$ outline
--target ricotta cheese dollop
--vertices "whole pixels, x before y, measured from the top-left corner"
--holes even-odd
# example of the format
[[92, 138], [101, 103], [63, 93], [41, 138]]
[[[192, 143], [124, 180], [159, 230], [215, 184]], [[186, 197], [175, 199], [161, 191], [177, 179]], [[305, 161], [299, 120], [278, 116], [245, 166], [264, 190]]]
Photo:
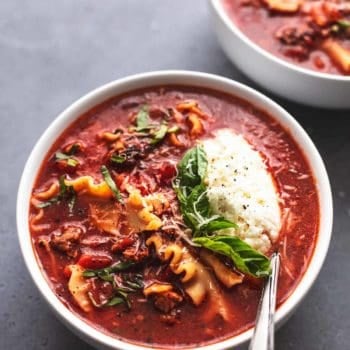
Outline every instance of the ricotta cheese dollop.
[[221, 234], [229, 234], [238, 236], [254, 248], [262, 253], [267, 252], [271, 246], [272, 242], [277, 239], [281, 225], [281, 216], [277, 191], [272, 177], [260, 153], [252, 148], [250, 144], [241, 136], [228, 129], [221, 129], [216, 131], [213, 138], [202, 141], [203, 146], [207, 156], [208, 164], [206, 180], [209, 203], [214, 213], [222, 216], [236, 223], [240, 227], [236, 229], [227, 229], [217, 232]]

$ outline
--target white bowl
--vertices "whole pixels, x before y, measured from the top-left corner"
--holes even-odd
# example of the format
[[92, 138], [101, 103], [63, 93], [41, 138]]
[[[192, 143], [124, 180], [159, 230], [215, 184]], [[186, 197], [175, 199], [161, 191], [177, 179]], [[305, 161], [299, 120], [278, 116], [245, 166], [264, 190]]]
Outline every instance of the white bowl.
[[[96, 89], [75, 102], [56, 118], [40, 138], [30, 155], [24, 169], [19, 188], [17, 202], [17, 220], [18, 236], [24, 260], [34, 282], [42, 295], [58, 317], [73, 331], [86, 341], [100, 348], [107, 349], [140, 350], [146, 348], [118, 340], [94, 328], [66, 308], [56, 296], [48, 284], [40, 268], [33, 249], [28, 223], [29, 203], [34, 182], [41, 164], [49, 148], [66, 127], [82, 114], [98, 104], [114, 96], [141, 88], [170, 84], [204, 87], [231, 94], [247, 101], [271, 115], [288, 130], [305, 154], [315, 177], [320, 203], [320, 228], [315, 250], [307, 270], [297, 287], [287, 300], [281, 305], [276, 314], [277, 325], [287, 319], [296, 308], [313, 284], [320, 270], [326, 256], [331, 236], [332, 222], [332, 199], [329, 181], [323, 162], [316, 148], [306, 133], [292, 116], [270, 99], [252, 89], [237, 82], [221, 77], [204, 73], [180, 71], [163, 71], [136, 75], [115, 81]], [[252, 328], [234, 337], [218, 343], [202, 347], [201, 349], [210, 350], [226, 349], [234, 347], [247, 341], [252, 335]]]
[[350, 108], [350, 76], [343, 76], [321, 73], [311, 70], [305, 69], [290, 63], [273, 55], [256, 44], [252, 41], [238, 28], [225, 9], [222, 0], [210, 0], [209, 5], [215, 31], [219, 41], [224, 51], [231, 61], [250, 78], [263, 87], [276, 94], [301, 103], [318, 107], [331, 108]]

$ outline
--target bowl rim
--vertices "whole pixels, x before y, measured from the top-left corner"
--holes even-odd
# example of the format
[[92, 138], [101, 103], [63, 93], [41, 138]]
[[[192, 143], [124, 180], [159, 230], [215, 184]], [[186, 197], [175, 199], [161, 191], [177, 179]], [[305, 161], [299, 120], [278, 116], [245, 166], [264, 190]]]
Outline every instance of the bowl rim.
[[[333, 217], [333, 209], [331, 189], [327, 173], [322, 159], [315, 146], [305, 131], [291, 115], [271, 99], [251, 88], [238, 82], [216, 75], [200, 72], [171, 70], [173, 71], [159, 71], [137, 74], [113, 81], [97, 88], [75, 101], [54, 119], [43, 133], [33, 148], [25, 165], [21, 178], [18, 191], [16, 212], [17, 216], [17, 229], [20, 246], [25, 263], [34, 283], [46, 301], [55, 312], [58, 317], [74, 332], [90, 343], [96, 344], [113, 349], [138, 350], [143, 350], [152, 348], [115, 338], [96, 328], [65, 306], [57, 297], [44, 275], [32, 244], [28, 221], [29, 207], [29, 202], [34, 182], [38, 173], [39, 168], [49, 148], [66, 127], [86, 111], [113, 96], [143, 88], [162, 85], [178, 85], [193, 87], [204, 87], [236, 96], [265, 111], [280, 123], [302, 149], [312, 171], [318, 191], [320, 211], [320, 224], [317, 241], [310, 262], [303, 276], [294, 290], [276, 312], [276, 322], [279, 324], [291, 314], [308, 292], [318, 275], [326, 257], [331, 237]], [[253, 332], [251, 328], [235, 336], [209, 345], [200, 347], [196, 346], [182, 347], [190, 349], [213, 350], [233, 348], [249, 340]], [[164, 349], [172, 348], [164, 346]]]
[[257, 44], [246, 35], [239, 28], [235, 23], [233, 19], [231, 19], [224, 7], [223, 2], [226, 0], [209, 0], [213, 9], [228, 29], [237, 37], [248, 46], [259, 54], [280, 66], [298, 73], [301, 74], [307, 75], [311, 77], [329, 81], [344, 82], [350, 82], [350, 75], [339, 75], [328, 73], [318, 72], [314, 70], [301, 67], [296, 64], [291, 63], [271, 53]]

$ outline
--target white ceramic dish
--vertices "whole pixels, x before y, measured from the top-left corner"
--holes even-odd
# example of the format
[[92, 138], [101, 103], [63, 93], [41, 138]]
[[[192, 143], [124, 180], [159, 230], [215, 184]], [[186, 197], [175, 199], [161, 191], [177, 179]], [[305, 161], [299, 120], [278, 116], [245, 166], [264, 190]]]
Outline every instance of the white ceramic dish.
[[350, 108], [350, 76], [342, 76], [320, 73], [302, 68], [281, 59], [273, 55], [262, 48], [249, 39], [235, 24], [224, 9], [223, 0], [210, 0], [209, 5], [215, 31], [219, 41], [224, 51], [231, 61], [250, 78], [263, 87], [278, 95], [282, 96], [288, 99], [317, 107], [330, 108]]
[[[320, 210], [321, 214], [319, 235], [313, 257], [305, 274], [297, 287], [285, 303], [278, 310], [276, 316], [277, 324], [280, 324], [287, 319], [296, 308], [313, 284], [320, 270], [326, 256], [331, 236], [332, 222], [332, 200], [330, 187], [327, 174], [321, 158], [317, 150], [308, 136], [292, 116], [270, 99], [252, 89], [241, 84], [221, 77], [204, 73], [180, 71], [163, 71], [136, 75], [112, 82], [91, 92], [74, 103], [58, 116], [43, 134], [35, 146], [25, 166], [20, 183], [17, 202], [17, 224], [19, 241], [26, 265], [34, 282], [42, 295], [58, 317], [73, 331], [88, 342], [101, 349], [141, 350], [146, 348], [115, 339], [103, 333], [89, 325], [66, 308], [59, 300], [49, 286], [37, 262], [31, 240], [28, 222], [29, 203], [32, 189], [39, 168], [50, 146], [68, 125], [79, 116], [94, 106], [113, 96], [136, 89], [146, 87], [172, 84], [205, 87], [228, 93], [248, 101], [257, 107], [264, 110], [282, 124], [290, 133], [303, 150], [309, 162], [316, 180], [320, 203]], [[216, 344], [202, 347], [202, 350], [230, 349], [249, 340], [252, 334], [252, 329], [239, 335]]]

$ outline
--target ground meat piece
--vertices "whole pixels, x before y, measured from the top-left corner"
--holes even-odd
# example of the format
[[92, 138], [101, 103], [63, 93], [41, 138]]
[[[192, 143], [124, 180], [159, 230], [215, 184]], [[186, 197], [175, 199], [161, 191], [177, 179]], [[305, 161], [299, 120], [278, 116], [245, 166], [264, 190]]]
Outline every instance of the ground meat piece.
[[316, 39], [317, 34], [316, 30], [307, 25], [290, 26], [288, 25], [280, 28], [275, 34], [276, 38], [280, 40], [283, 44], [288, 45], [298, 45], [302, 46], [311, 47], [314, 43], [315, 37]]
[[51, 236], [50, 243], [51, 247], [57, 250], [66, 254], [71, 257], [77, 257], [79, 250], [78, 244], [83, 231], [80, 227], [74, 226], [69, 226], [65, 228], [64, 227], [63, 232], [59, 233], [53, 233]]
[[154, 304], [155, 308], [156, 308], [164, 313], [168, 313], [178, 305], [183, 299], [183, 297], [175, 292], [171, 291], [169, 291], [155, 296], [154, 300]]
[[131, 246], [125, 249], [122, 254], [123, 254], [124, 258], [125, 258], [129, 261], [130, 260], [135, 262], [139, 262], [145, 259], [149, 256], [149, 251], [147, 247], [143, 245], [138, 245], [134, 246]]

